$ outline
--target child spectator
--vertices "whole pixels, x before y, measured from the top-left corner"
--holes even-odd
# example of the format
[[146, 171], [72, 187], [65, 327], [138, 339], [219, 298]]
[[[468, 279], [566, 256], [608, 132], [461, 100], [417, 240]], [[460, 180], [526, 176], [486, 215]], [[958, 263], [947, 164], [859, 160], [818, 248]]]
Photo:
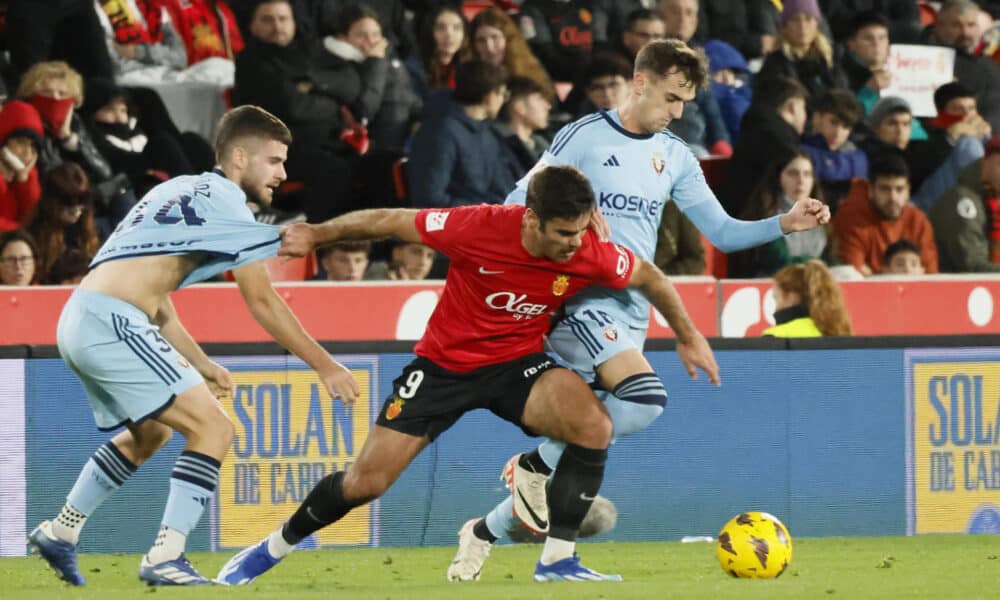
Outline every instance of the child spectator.
[[317, 279], [329, 281], [361, 281], [364, 277], [369, 265], [369, 256], [372, 245], [370, 241], [343, 241], [318, 249], [317, 256], [320, 265], [325, 273], [325, 278], [317, 275]]
[[712, 78], [711, 91], [717, 101], [725, 124], [734, 145], [738, 142], [739, 138], [741, 120], [750, 106], [752, 99], [752, 88], [750, 84], [750, 71], [746, 59], [732, 46], [719, 40], [710, 40], [704, 44], [704, 50], [709, 61], [709, 66]]
[[34, 107], [25, 102], [14, 100], [7, 103], [0, 111], [0, 231], [14, 230], [20, 227], [27, 218], [41, 194], [38, 172], [36, 164], [44, 131], [41, 119]]
[[76, 248], [71, 248], [62, 254], [53, 264], [50, 270], [48, 278], [48, 283], [54, 285], [78, 285], [88, 271], [91, 258], [83, 250]]
[[615, 109], [625, 101], [629, 89], [628, 84], [633, 74], [633, 65], [619, 55], [607, 52], [596, 52], [584, 68], [573, 89], [566, 99], [566, 109], [573, 114], [575, 118], [600, 110], [608, 110]]
[[392, 247], [390, 261], [376, 261], [370, 264], [365, 280], [422, 280], [427, 278], [433, 265], [435, 257], [435, 251], [427, 246], [417, 243], [398, 243]]
[[36, 267], [36, 262], [38, 254], [37, 247], [31, 235], [21, 229], [0, 234], [0, 285], [9, 286], [22, 286], [38, 284], [38, 271]]
[[764, 331], [763, 335], [788, 338], [834, 336], [852, 336], [852, 327], [840, 287], [829, 270], [821, 261], [811, 260], [806, 263], [788, 266], [775, 273], [773, 293], [775, 300], [774, 326]]
[[834, 89], [827, 92], [818, 100], [812, 118], [813, 129], [814, 133], [803, 138], [802, 149], [812, 157], [816, 172], [816, 176], [823, 188], [825, 197], [832, 210], [836, 208], [849, 189], [851, 179], [858, 177], [867, 177], [868, 164], [866, 155], [849, 140], [850, 133], [862, 116], [862, 107], [853, 95], [845, 90]]
[[908, 275], [923, 275], [925, 271], [921, 260], [920, 247], [910, 241], [905, 239], [900, 239], [888, 246], [883, 259], [883, 274]]
[[43, 194], [25, 229], [37, 240], [39, 249], [37, 264], [39, 279], [50, 283], [49, 273], [52, 267], [63, 254], [74, 247], [89, 257], [94, 257], [100, 245], [93, 214], [93, 192], [86, 174], [80, 166], [68, 161], [47, 172], [43, 177]]
[[549, 146], [549, 141], [536, 132], [547, 129], [552, 104], [546, 90], [534, 80], [524, 77], [510, 77], [507, 83], [509, 98], [501, 110], [498, 120], [493, 123], [494, 128], [502, 140], [514, 179], [518, 180], [531, 169]]

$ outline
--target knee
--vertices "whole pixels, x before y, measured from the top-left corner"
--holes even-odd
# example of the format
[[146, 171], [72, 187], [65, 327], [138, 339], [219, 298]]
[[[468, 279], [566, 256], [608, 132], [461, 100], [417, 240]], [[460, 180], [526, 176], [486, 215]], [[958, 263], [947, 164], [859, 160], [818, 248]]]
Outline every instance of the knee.
[[141, 463], [146, 461], [155, 454], [171, 440], [173, 433], [172, 429], [166, 426], [160, 426], [145, 432], [141, 438], [137, 438], [137, 451], [139, 456], [136, 457]]
[[613, 435], [615, 439], [643, 430], [651, 424], [662, 414], [664, 407], [659, 405], [634, 404], [621, 411], [617, 411], [609, 407], [612, 418], [614, 432]]
[[599, 405], [582, 417], [574, 435], [575, 439], [566, 441], [570, 443], [589, 448], [608, 448], [613, 434], [613, 424], [608, 414]]
[[235, 426], [227, 414], [220, 407], [216, 410], [208, 411], [198, 421], [195, 425], [193, 433], [198, 436], [204, 438], [210, 438], [219, 442], [222, 447], [229, 448], [235, 435]]
[[391, 484], [391, 480], [383, 474], [374, 472], [361, 473], [352, 467], [346, 472], [342, 481], [343, 498], [354, 505], [361, 505], [372, 501], [382, 496]]

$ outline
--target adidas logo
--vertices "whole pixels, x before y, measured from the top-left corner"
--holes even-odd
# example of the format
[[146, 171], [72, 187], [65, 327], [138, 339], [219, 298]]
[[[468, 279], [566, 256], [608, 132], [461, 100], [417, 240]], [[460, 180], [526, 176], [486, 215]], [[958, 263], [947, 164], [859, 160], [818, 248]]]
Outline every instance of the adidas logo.
[[615, 155], [611, 155], [603, 164], [603, 166], [620, 166], [620, 164], [618, 160]]

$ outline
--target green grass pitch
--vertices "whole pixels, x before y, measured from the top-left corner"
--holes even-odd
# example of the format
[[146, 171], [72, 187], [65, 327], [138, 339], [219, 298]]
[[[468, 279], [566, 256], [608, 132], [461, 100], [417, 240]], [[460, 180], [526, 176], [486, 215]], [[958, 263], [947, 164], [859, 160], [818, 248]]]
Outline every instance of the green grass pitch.
[[[251, 585], [238, 588], [147, 588], [137, 580], [138, 555], [82, 555], [80, 563], [89, 583], [86, 588], [72, 588], [59, 581], [38, 557], [0, 559], [0, 598], [7, 600], [26, 598], [253, 598], [447, 599], [452, 598], [520, 599], [675, 598], [801, 599], [916, 598], [952, 599], [997, 598], [1000, 578], [1000, 538], [990, 535], [966, 536], [943, 535], [910, 537], [794, 539], [794, 559], [786, 573], [776, 580], [736, 580], [723, 573], [716, 561], [714, 543], [608, 543], [579, 545], [584, 563], [599, 570], [622, 573], [624, 583], [533, 583], [530, 576], [541, 547], [528, 545], [496, 547], [478, 583], [446, 583], [444, 574], [453, 554], [454, 548], [390, 548], [305, 551], [294, 553], [275, 569]], [[207, 576], [213, 576], [229, 554], [195, 553], [190, 559]]]

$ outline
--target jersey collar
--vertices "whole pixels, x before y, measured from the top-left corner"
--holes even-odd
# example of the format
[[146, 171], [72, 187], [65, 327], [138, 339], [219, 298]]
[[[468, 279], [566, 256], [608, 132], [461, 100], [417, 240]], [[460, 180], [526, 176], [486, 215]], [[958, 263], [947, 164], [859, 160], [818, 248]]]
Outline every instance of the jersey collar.
[[600, 113], [609, 124], [620, 133], [628, 137], [633, 139], [646, 140], [651, 138], [656, 134], [637, 134], [627, 130], [611, 116], [610, 112], [606, 109], [601, 109]]

